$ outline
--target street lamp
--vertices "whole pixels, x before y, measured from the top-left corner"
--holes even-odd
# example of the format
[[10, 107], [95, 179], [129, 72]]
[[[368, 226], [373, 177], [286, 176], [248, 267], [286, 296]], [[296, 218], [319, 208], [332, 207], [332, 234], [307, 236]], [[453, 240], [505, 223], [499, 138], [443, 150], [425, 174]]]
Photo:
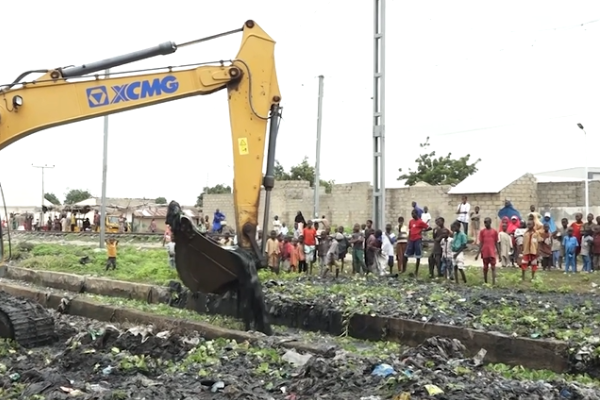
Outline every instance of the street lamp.
[[41, 169], [42, 173], [42, 179], [41, 183], [42, 197], [41, 208], [40, 215], [39, 226], [42, 226], [44, 222], [44, 212], [43, 210], [45, 197], [44, 180], [44, 173], [45, 169], [50, 169], [55, 167], [55, 165], [50, 166], [46, 164], [42, 166], [37, 166], [33, 164], [32, 163], [32, 167]]
[[[589, 214], [589, 172], [587, 151], [584, 152], [585, 164], [584, 171], [585, 177], [584, 175], [585, 181], [585, 209], [586, 215]], [[585, 130], [582, 124], [578, 122], [577, 126], [583, 131], [584, 135], [584, 143], [583, 148], [587, 150], [587, 135]]]

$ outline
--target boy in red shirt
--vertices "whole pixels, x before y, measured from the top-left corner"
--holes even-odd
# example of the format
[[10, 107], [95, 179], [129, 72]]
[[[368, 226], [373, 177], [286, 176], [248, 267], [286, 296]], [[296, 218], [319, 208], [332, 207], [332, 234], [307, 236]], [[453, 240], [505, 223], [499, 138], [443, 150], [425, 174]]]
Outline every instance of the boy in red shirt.
[[414, 208], [411, 214], [412, 218], [408, 225], [409, 235], [407, 247], [404, 256], [404, 265], [407, 265], [408, 258], [413, 256], [416, 260], [415, 275], [417, 278], [420, 264], [420, 260], [422, 256], [422, 233], [433, 229], [419, 217], [417, 212]]
[[576, 251], [576, 256], [580, 254], [582, 238], [582, 229], [584, 224], [582, 220], [584, 214], [580, 213], [576, 213], [575, 216], [575, 220], [571, 225], [572, 230], [573, 228], [573, 235], [577, 240], [579, 244]]
[[309, 220], [304, 228], [302, 232], [304, 246], [306, 257], [306, 262], [309, 267], [309, 272], [312, 276], [312, 270], [315, 256], [316, 248], [316, 238], [317, 232], [313, 225], [313, 221]]
[[500, 254], [498, 232], [491, 227], [491, 218], [484, 218], [484, 229], [480, 230], [478, 239], [479, 243], [478, 251], [475, 260], [481, 255], [483, 263], [484, 280], [487, 285], [488, 281], [488, 272], [491, 266], [492, 272], [492, 285], [496, 285], [496, 272], [495, 268], [496, 264], [496, 254]]

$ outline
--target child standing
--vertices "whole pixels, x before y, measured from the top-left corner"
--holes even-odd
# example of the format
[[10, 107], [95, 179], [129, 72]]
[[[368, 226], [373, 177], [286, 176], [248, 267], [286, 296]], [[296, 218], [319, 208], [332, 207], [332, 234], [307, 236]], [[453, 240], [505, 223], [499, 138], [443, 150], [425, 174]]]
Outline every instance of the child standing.
[[331, 245], [330, 230], [327, 228], [320, 232], [322, 233], [318, 237], [318, 242], [316, 251], [319, 262], [319, 271], [320, 275], [324, 276], [327, 268], [327, 256], [330, 245]]
[[541, 240], [539, 244], [539, 255], [542, 259], [542, 267], [544, 271], [549, 270], [552, 264], [552, 235], [550, 232], [550, 227], [548, 223], [543, 224], [543, 229], [541, 233]]
[[521, 265], [523, 250], [524, 235], [526, 231], [526, 225], [525, 221], [518, 221], [519, 227], [514, 230], [515, 246], [516, 244], [514, 255], [515, 253], [515, 260], [514, 260], [517, 265]]
[[508, 267], [511, 263], [511, 253], [513, 250], [513, 246], [512, 239], [508, 233], [508, 221], [502, 220], [502, 228], [498, 234], [500, 251], [499, 256], [501, 263], [502, 267]]
[[335, 277], [338, 278], [339, 276], [340, 268], [336, 262], [339, 258], [339, 249], [340, 243], [345, 240], [344, 234], [339, 232], [332, 238], [331, 243], [326, 256], [327, 261], [328, 271], [331, 267], [335, 266]]
[[542, 240], [541, 234], [535, 230], [535, 225], [533, 220], [529, 220], [527, 223], [527, 229], [523, 236], [521, 268], [522, 272], [522, 280], [525, 280], [525, 274], [528, 268], [531, 267], [531, 279], [534, 280], [538, 265], [538, 259], [539, 245]]
[[292, 238], [289, 249], [290, 249], [290, 268], [292, 272], [296, 272], [298, 269], [299, 258], [298, 255], [298, 240], [294, 237], [292, 237]]
[[119, 242], [112, 237], [106, 240], [107, 257], [106, 268], [106, 272], [110, 269], [115, 270], [116, 268], [117, 252], [117, 247]]
[[265, 252], [266, 252], [268, 260], [268, 266], [272, 272], [279, 273], [279, 256], [280, 252], [279, 243], [277, 239], [277, 234], [275, 230], [271, 230], [269, 239], [267, 240]]
[[460, 270], [460, 274], [464, 283], [467, 283], [465, 272], [464, 255], [464, 251], [467, 247], [467, 241], [468, 243], [467, 235], [461, 231], [463, 225], [460, 221], [456, 221], [452, 224], [451, 228], [454, 234], [451, 246], [452, 252], [452, 260], [454, 268], [454, 274], [455, 282], [458, 283], [458, 273]]
[[562, 233], [558, 230], [552, 234], [552, 247], [551, 245], [552, 253], [552, 268], [560, 268], [560, 263], [562, 244]]
[[593, 272], [591, 258], [590, 253], [590, 249], [594, 240], [590, 230], [583, 231], [581, 246], [581, 251], [580, 253], [582, 257], [583, 263], [583, 267], [582, 271], [590, 273]]
[[423, 232], [431, 230], [433, 229], [421, 219], [415, 209], [413, 209], [411, 214], [412, 218], [409, 222], [408, 227], [409, 234], [407, 247], [404, 256], [404, 265], [408, 265], [408, 258], [413, 256], [416, 260], [415, 271], [415, 277], [418, 277], [418, 272], [422, 255], [422, 242]]
[[573, 228], [569, 227], [566, 235], [563, 239], [564, 259], [565, 266], [565, 270], [564, 274], [568, 274], [569, 270], [571, 266], [573, 274], [577, 272], [576, 254], [579, 244], [576, 237], [573, 234]]
[[492, 284], [496, 285], [496, 272], [495, 268], [496, 264], [496, 253], [500, 254], [498, 232], [491, 227], [491, 218], [484, 218], [484, 229], [479, 231], [479, 239], [478, 237], [479, 246], [477, 255], [475, 257], [476, 261], [481, 254], [483, 265], [484, 282], [488, 284], [488, 273], [491, 266], [492, 272]]
[[433, 262], [430, 266], [429, 271], [430, 279], [434, 279], [434, 269], [437, 269], [438, 277], [442, 277], [444, 275], [442, 271], [442, 264], [441, 260], [443, 251], [442, 252], [441, 241], [447, 238], [451, 235], [450, 229], [449, 231], [444, 225], [445, 221], [443, 217], [438, 217], [435, 221], [436, 226], [433, 231], [433, 238], [434, 240], [432, 256], [433, 254]]
[[441, 273], [446, 279], [453, 280], [453, 262], [452, 245], [453, 237], [449, 236], [440, 240], [441, 249], [442, 251], [440, 264]]
[[569, 228], [568, 225], [568, 221], [565, 217], [561, 221], [561, 227], [558, 228], [558, 230], [557, 234], [560, 234], [561, 240], [561, 252], [559, 260], [559, 268], [563, 269], [562, 268], [564, 262], [566, 264], [565, 259], [566, 261], [564, 243], [564, 238], [567, 237]]
[[285, 236], [284, 238], [283, 236], [283, 244], [281, 248], [281, 255], [280, 253], [282, 267], [285, 272], [289, 272], [290, 271], [291, 263], [291, 252], [293, 251], [289, 236]]
[[301, 234], [298, 239], [298, 243], [296, 247], [297, 251], [298, 263], [298, 271], [299, 273], [308, 272], [306, 258], [305, 247], [304, 242], [304, 238]]

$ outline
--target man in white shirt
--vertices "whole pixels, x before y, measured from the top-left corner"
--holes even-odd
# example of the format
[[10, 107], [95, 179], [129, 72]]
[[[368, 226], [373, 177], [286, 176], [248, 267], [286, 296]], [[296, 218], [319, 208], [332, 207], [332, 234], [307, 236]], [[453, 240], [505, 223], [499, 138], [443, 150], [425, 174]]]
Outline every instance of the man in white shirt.
[[428, 212], [428, 208], [429, 207], [425, 206], [423, 207], [423, 211], [421, 215], [421, 218], [423, 221], [424, 222], [430, 226], [431, 216], [432, 215]]
[[394, 251], [394, 245], [396, 240], [396, 236], [392, 231], [392, 224], [387, 224], [384, 232], [382, 236], [382, 253], [387, 256], [387, 263], [391, 274], [393, 273], [394, 259], [395, 258]]
[[282, 224], [280, 232], [284, 237], [288, 235], [289, 231], [289, 230], [286, 223], [282, 223]]
[[281, 223], [278, 216], [276, 215], [274, 218], [273, 225], [273, 229], [276, 233], [278, 236], [281, 231], [282, 224]]
[[467, 201], [467, 196], [463, 196], [462, 201], [459, 205], [456, 212], [457, 216], [457, 220], [462, 224], [463, 228], [463, 232], [468, 235], [469, 218], [470, 212], [470, 205]]

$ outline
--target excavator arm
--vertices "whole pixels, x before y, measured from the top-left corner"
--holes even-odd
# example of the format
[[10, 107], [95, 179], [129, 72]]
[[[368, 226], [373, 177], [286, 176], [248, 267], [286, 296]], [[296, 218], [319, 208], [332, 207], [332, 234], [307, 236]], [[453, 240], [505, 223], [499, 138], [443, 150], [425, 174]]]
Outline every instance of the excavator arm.
[[[199, 233], [175, 202], [170, 203], [168, 221], [174, 233], [177, 269], [184, 285], [194, 292], [217, 293], [239, 290], [243, 285], [259, 329], [269, 333], [270, 329], [266, 320], [261, 290], [256, 275], [257, 262], [264, 256], [256, 241], [260, 192], [263, 184], [269, 196], [274, 183], [273, 175], [276, 137], [280, 112], [280, 95], [274, 60], [274, 40], [252, 20], [245, 23], [242, 29], [225, 33], [242, 32], [242, 44], [235, 59], [215, 65], [201, 65], [195, 68], [166, 68], [159, 72], [130, 74], [91, 75], [97, 72], [143, 59], [175, 52], [180, 45], [168, 42], [153, 48], [81, 66], [32, 72], [43, 73], [42, 77], [31, 82], [23, 79], [28, 73], [23, 74], [13, 83], [0, 87], [0, 150], [14, 142], [43, 129], [193, 96], [212, 94], [223, 89], [227, 89], [233, 146], [235, 223], [240, 250], [230, 251], [222, 248], [205, 235]], [[270, 124], [267, 169], [264, 178], [262, 171], [268, 127]]]

